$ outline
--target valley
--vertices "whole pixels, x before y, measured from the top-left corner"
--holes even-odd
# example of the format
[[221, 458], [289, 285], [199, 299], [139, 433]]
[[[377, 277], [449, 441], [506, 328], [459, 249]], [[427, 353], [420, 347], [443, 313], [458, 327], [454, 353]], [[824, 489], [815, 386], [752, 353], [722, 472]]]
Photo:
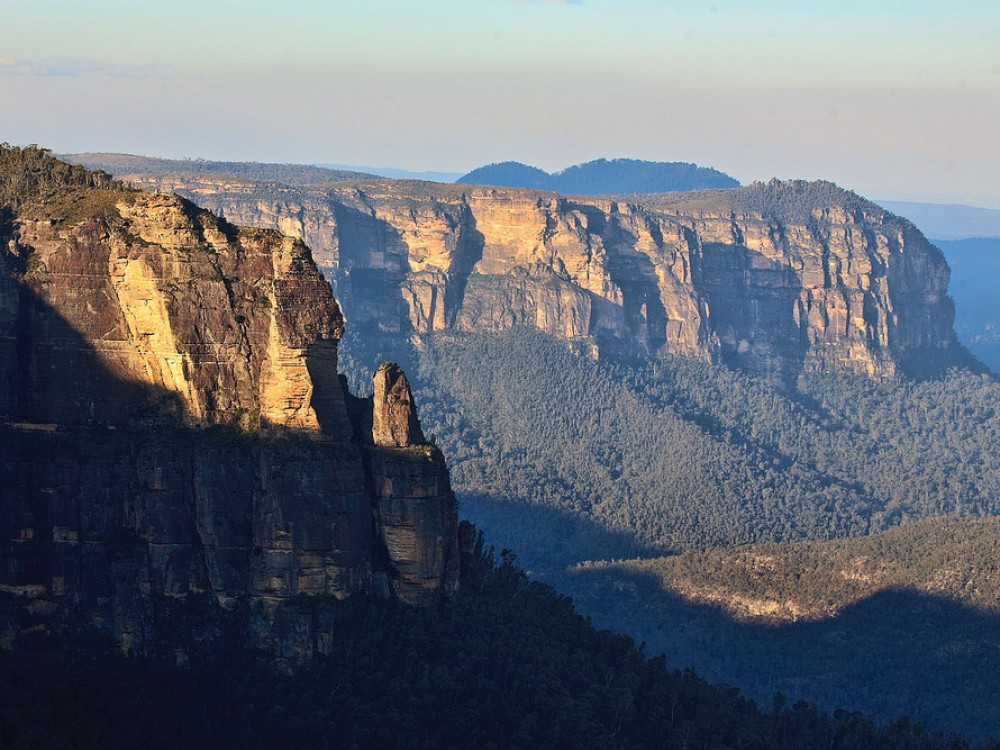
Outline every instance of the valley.
[[[254, 605], [254, 642], [287, 663], [337, 651], [333, 615], [295, 595], [392, 592], [403, 601], [433, 602], [456, 587], [456, 554], [476, 570], [447, 503], [453, 486], [460, 516], [475, 523], [496, 549], [512, 549], [526, 576], [502, 555], [511, 586], [554, 584], [599, 626], [627, 632], [674, 668], [692, 666], [711, 681], [735, 685], [766, 708], [774, 693], [892, 721], [908, 715], [933, 729], [986, 738], [996, 733], [989, 691], [969, 671], [990, 653], [996, 602], [987, 553], [998, 532], [989, 522], [938, 520], [1000, 515], [1000, 460], [995, 452], [1000, 385], [957, 341], [945, 259], [911, 224], [830, 183], [774, 182], [730, 190], [629, 198], [571, 198], [538, 191], [395, 182], [348, 174], [289, 176], [290, 165], [212, 165], [173, 174], [174, 164], [111, 158], [131, 184], [165, 191], [155, 196], [115, 184], [111, 195], [84, 181], [81, 192], [10, 205], [8, 275], [4, 362], [18, 386], [6, 407], [5, 466], [17, 467], [18, 489], [4, 496], [11, 512], [54, 497], [37, 518], [53, 525], [35, 543], [41, 561], [8, 586], [42, 585], [55, 608], [67, 582], [81, 575], [64, 550], [99, 471], [145, 504], [117, 517], [111, 507], [88, 529], [106, 575], [118, 578], [119, 608], [91, 618], [99, 627], [119, 617], [114, 637], [149, 654], [164, 650], [183, 662], [212, 650], [176, 636], [195, 622], [173, 605], [197, 593]], [[210, 467], [232, 464], [252, 504], [235, 506]], [[71, 632], [70, 623], [25, 600], [20, 622]], [[407, 389], [371, 383], [386, 359], [403, 365]], [[389, 446], [395, 428], [375, 429], [381, 403], [411, 437]], [[24, 525], [8, 525], [8, 561], [21, 554]], [[126, 429], [136, 447], [122, 463], [113, 429]], [[170, 427], [169, 439], [144, 437], [143, 423]], [[175, 190], [228, 218], [223, 221], [168, 193]], [[421, 426], [395, 408], [419, 403]], [[221, 518], [233, 514], [250, 525], [227, 528]], [[293, 235], [235, 228], [231, 220]], [[337, 300], [329, 296], [316, 265], [330, 278]], [[88, 287], [66, 286], [83, 268]], [[54, 395], [76, 389], [81, 395], [68, 403]], [[378, 508], [372, 529], [360, 508]], [[243, 621], [224, 617], [218, 633]]]

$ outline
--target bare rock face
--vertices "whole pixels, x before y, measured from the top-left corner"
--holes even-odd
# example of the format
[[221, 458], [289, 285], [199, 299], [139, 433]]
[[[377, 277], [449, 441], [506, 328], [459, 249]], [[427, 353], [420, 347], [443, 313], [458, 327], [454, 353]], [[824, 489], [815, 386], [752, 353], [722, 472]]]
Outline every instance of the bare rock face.
[[384, 362], [373, 376], [373, 396], [366, 399], [351, 398], [351, 412], [356, 432], [365, 436], [365, 460], [371, 483], [380, 548], [387, 557], [385, 584], [395, 596], [411, 604], [425, 604], [456, 589], [459, 571], [459, 559], [457, 506], [443, 456], [438, 448], [425, 440], [417, 415], [416, 406], [405, 375], [396, 363]]
[[379, 531], [392, 567], [391, 585], [395, 594], [405, 601], [416, 604], [431, 600], [443, 589], [452, 590], [457, 579], [457, 513], [449, 478], [440, 450], [426, 443], [417, 417], [416, 408], [405, 373], [394, 363], [385, 362], [375, 372], [372, 405], [372, 447], [369, 454]]
[[385, 362], [376, 371], [374, 378], [372, 439], [376, 446], [405, 448], [426, 443], [417, 416], [415, 403], [406, 377], [401, 368], [395, 363]]
[[457, 508], [442, 454], [435, 446], [424, 445], [405, 448], [374, 448], [369, 451], [370, 468], [374, 489], [377, 526], [390, 563], [389, 583], [395, 596], [411, 604], [425, 604], [436, 600], [443, 593], [454, 591], [457, 586], [459, 557]]
[[267, 210], [221, 182], [214, 192], [204, 176], [197, 186], [174, 180], [169, 185], [248, 223], [279, 226], [298, 211], [310, 218], [301, 222], [302, 237], [328, 248], [319, 258], [354, 324], [384, 333], [423, 334], [443, 330], [493, 330], [528, 325], [567, 339], [590, 340], [600, 351], [629, 355], [675, 354], [723, 362], [787, 383], [801, 370], [833, 369], [884, 378], [921, 359], [948, 359], [956, 348], [953, 305], [947, 295], [949, 272], [943, 257], [910, 223], [830, 183], [776, 182], [729, 190], [613, 200], [602, 198], [566, 198], [538, 191], [383, 181], [320, 188], [285, 188], [269, 194]]
[[[237, 228], [176, 196], [155, 195], [111, 187], [30, 196], [19, 205], [0, 206], [0, 425], [0, 648], [17, 648], [34, 638], [101, 634], [123, 652], [175, 654], [179, 660], [212, 642], [225, 622], [250, 642], [284, 657], [302, 658], [329, 646], [329, 632], [311, 620], [297, 630], [285, 604], [302, 593], [338, 596], [385, 590], [381, 582], [412, 579], [434, 595], [455, 589], [457, 577], [455, 506], [442, 456], [428, 445], [402, 468], [370, 460], [372, 436], [357, 434], [348, 413], [347, 394], [337, 374], [337, 343], [344, 329], [340, 308], [302, 242], [270, 230]], [[386, 433], [401, 447], [424, 443], [404, 374], [385, 371]], [[192, 624], [184, 618], [196, 609], [218, 625]], [[406, 601], [426, 602], [401, 584], [393, 587]], [[384, 513], [387, 481], [398, 504]], [[404, 541], [395, 527], [419, 530]]]

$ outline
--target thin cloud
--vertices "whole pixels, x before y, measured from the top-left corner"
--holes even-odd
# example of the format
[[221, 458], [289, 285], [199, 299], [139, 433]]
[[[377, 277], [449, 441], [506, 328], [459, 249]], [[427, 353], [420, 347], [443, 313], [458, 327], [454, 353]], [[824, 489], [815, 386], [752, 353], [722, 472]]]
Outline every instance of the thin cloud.
[[568, 5], [581, 5], [584, 0], [505, 0], [506, 2], [522, 4], [545, 4]]
[[163, 78], [168, 76], [168, 67], [162, 64], [124, 64], [99, 60], [38, 60], [19, 58], [0, 57], [0, 75], [15, 76], [80, 78], [86, 76], [116, 78]]

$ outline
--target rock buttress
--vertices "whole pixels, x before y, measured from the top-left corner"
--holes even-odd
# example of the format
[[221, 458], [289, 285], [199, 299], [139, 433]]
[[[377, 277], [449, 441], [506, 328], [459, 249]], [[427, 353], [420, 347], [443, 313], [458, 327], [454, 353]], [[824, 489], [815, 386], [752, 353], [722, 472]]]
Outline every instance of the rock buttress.
[[364, 414], [358, 423], [364, 430], [371, 424], [367, 447], [369, 474], [373, 489], [378, 544], [387, 557], [390, 589], [399, 598], [413, 604], [427, 603], [457, 588], [459, 568], [457, 507], [443, 455], [437, 447], [425, 441], [417, 416], [415, 403], [405, 374], [395, 363], [386, 362], [379, 367], [374, 377], [374, 396], [363, 407]]
[[397, 364], [385, 361], [377, 370], [373, 378], [373, 413], [372, 440], [377, 447], [405, 447], [423, 445], [425, 441], [417, 415], [416, 406], [405, 374]]
[[[276, 652], [285, 647], [275, 624], [286, 603], [302, 594], [348, 595], [372, 591], [377, 572], [385, 569], [365, 452], [348, 419], [347, 395], [336, 374], [338, 341], [344, 328], [340, 308], [303, 243], [269, 230], [236, 228], [176, 196], [146, 194], [116, 186], [61, 185], [0, 207], [0, 371], [5, 377], [0, 406], [0, 648], [20, 647], [35, 639], [69, 639], [87, 633], [108, 639], [115, 649], [138, 654], [175, 654], [181, 662], [249, 612], [254, 613], [237, 636]], [[33, 179], [35, 167], [59, 175], [59, 163], [43, 154], [17, 167]], [[415, 551], [414, 567], [438, 555], [438, 547]], [[208, 618], [193, 625], [183, 613], [198, 610]], [[446, 476], [433, 476], [453, 506]], [[6, 148], [0, 156], [17, 162], [24, 152]], [[5, 171], [0, 169], [0, 197], [10, 192]]]

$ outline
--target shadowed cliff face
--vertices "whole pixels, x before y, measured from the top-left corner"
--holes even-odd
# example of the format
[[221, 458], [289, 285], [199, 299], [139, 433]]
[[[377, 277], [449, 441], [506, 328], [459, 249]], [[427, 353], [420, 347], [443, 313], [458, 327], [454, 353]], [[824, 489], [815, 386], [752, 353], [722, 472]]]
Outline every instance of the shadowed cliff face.
[[307, 239], [354, 322], [385, 333], [426, 333], [442, 330], [498, 330], [527, 324], [563, 338], [589, 340], [601, 351], [625, 356], [670, 353], [723, 362], [788, 383], [801, 369], [832, 369], [888, 377], [910, 362], [952, 357], [954, 308], [946, 293], [949, 273], [942, 256], [910, 223], [828, 183], [771, 183], [732, 190], [629, 199], [567, 198], [537, 191], [386, 181], [312, 188], [263, 187], [221, 178], [136, 178], [139, 183], [177, 190], [241, 223], [281, 227]]
[[[38, 633], [66, 637], [84, 632], [106, 635], [124, 652], [188, 654], [198, 646], [183, 638], [174, 615], [198, 601], [253, 643], [286, 658], [302, 658], [329, 647], [331, 635], [320, 623], [298, 620], [284, 603], [297, 595], [395, 591], [405, 600], [420, 604], [454, 588], [457, 580], [457, 518], [446, 470], [438, 449], [423, 443], [414, 409], [408, 419], [417, 426], [406, 435], [408, 481], [385, 493], [384, 471], [371, 473], [383, 450], [353, 427], [336, 366], [343, 319], [328, 284], [317, 271], [304, 244], [269, 230], [237, 228], [175, 196], [113, 192], [99, 196], [113, 211], [70, 221], [36, 209], [5, 212], [0, 239], [0, 371], [6, 386], [0, 393], [0, 647], [18, 647]], [[404, 518], [376, 516], [376, 504], [415, 495], [415, 487], [431, 488]], [[402, 554], [386, 554], [386, 542], [396, 525], [411, 529]], [[206, 626], [198, 631], [206, 644], [221, 634]]]

